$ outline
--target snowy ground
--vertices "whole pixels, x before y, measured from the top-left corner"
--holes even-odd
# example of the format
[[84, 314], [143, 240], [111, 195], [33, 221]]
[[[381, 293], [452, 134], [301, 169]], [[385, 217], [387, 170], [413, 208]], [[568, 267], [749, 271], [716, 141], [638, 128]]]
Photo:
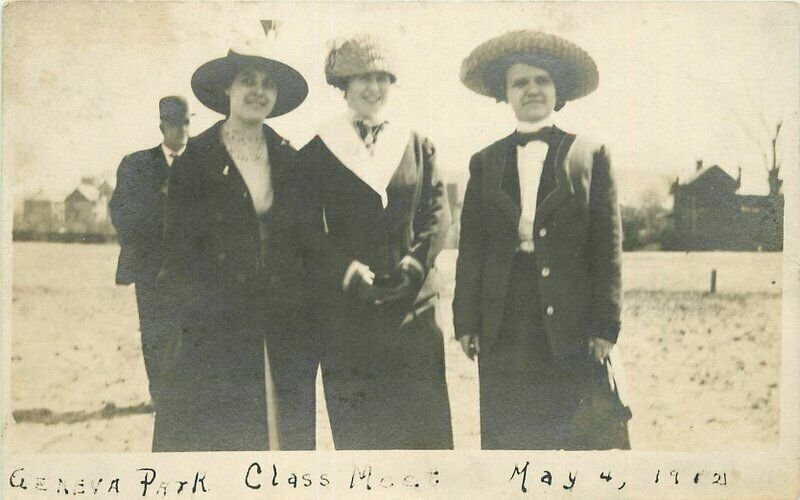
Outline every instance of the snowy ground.
[[[624, 258], [625, 301], [620, 345], [626, 364], [634, 415], [631, 425], [633, 448], [651, 450], [749, 450], [774, 446], [778, 442], [779, 408], [781, 285], [781, 254], [744, 253], [629, 253]], [[6, 422], [8, 444], [17, 452], [98, 452], [149, 451], [152, 429], [152, 409], [148, 400], [133, 288], [113, 285], [118, 247], [111, 245], [74, 245], [43, 243], [14, 243], [12, 330], [12, 347], [2, 360], [11, 364], [11, 402], [16, 422]], [[447, 280], [439, 316], [445, 335], [448, 384], [453, 412], [456, 449], [479, 449], [477, 367], [464, 357], [453, 337], [450, 307], [455, 251], [446, 251], [437, 264]], [[333, 449], [324, 404], [318, 415], [318, 444], [321, 449]], [[707, 294], [711, 269], [717, 269], [717, 294]]]

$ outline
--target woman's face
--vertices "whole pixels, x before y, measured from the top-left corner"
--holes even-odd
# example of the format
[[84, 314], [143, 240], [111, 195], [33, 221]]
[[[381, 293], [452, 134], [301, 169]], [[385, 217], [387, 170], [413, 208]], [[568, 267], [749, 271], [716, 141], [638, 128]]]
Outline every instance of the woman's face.
[[357, 114], [366, 118], [375, 117], [384, 106], [388, 98], [391, 84], [390, 76], [386, 73], [381, 72], [359, 75], [349, 79], [345, 95], [349, 107], [354, 110]]
[[229, 97], [230, 101], [230, 115], [242, 121], [249, 122], [262, 122], [270, 113], [273, 109], [277, 98], [277, 87], [268, 73], [262, 69], [256, 68], [249, 68], [239, 72], [225, 92]]
[[538, 122], [548, 117], [554, 109], [556, 98], [556, 89], [555, 84], [549, 72], [541, 68], [523, 63], [516, 63], [509, 68], [506, 75], [506, 97], [518, 120], [533, 123]]

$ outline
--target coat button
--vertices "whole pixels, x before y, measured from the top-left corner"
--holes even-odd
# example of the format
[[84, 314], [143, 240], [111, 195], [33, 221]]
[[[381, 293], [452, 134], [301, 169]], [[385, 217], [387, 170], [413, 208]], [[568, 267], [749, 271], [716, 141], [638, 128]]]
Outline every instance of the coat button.
[[547, 277], [550, 275], [550, 271], [549, 267], [543, 267], [541, 273], [541, 274], [543, 277]]
[[539, 231], [539, 236], [541, 237], [545, 237], [547, 233], [547, 229], [545, 228], [541, 228]]
[[554, 312], [554, 310], [553, 306], [547, 306], [546, 310], [546, 314], [549, 316], [553, 316]]

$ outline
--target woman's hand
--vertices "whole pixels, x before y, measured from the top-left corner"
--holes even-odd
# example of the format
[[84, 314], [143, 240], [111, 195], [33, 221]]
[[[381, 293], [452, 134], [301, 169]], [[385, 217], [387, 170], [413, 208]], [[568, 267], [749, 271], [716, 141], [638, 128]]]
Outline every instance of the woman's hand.
[[475, 356], [480, 354], [480, 345], [478, 336], [470, 335], [466, 335], [459, 338], [462, 349], [466, 355], [470, 360], [474, 360]]
[[614, 343], [599, 337], [592, 337], [589, 342], [589, 346], [590, 354], [594, 360], [600, 364], [603, 364], [608, 357], [611, 349], [614, 345]]
[[424, 280], [424, 272], [420, 264], [409, 261], [405, 262], [401, 261], [400, 265], [398, 266], [397, 273], [400, 279], [400, 283], [393, 287], [384, 290], [380, 302], [376, 302], [376, 305], [384, 304], [388, 304], [399, 301], [403, 301], [414, 298], [418, 292]]
[[345, 291], [349, 294], [353, 296], [359, 301], [363, 303], [373, 305], [378, 303], [381, 299], [381, 295], [378, 289], [373, 286], [374, 274], [369, 267], [354, 260], [352, 275], [346, 278], [346, 284]]

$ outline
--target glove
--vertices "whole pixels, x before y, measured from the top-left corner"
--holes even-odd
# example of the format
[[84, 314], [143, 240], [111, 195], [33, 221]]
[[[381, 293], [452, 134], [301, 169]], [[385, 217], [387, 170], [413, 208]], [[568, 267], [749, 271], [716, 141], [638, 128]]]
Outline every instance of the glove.
[[398, 266], [397, 272], [400, 278], [400, 282], [396, 286], [386, 289], [382, 289], [383, 293], [379, 300], [383, 303], [387, 304], [415, 298], [424, 280], [424, 272], [421, 265], [414, 259], [403, 259]]
[[360, 302], [371, 305], [375, 305], [381, 302], [381, 294], [378, 289], [373, 284], [374, 274], [367, 266], [360, 263], [356, 263], [352, 274], [349, 278], [345, 290], [345, 292]]

